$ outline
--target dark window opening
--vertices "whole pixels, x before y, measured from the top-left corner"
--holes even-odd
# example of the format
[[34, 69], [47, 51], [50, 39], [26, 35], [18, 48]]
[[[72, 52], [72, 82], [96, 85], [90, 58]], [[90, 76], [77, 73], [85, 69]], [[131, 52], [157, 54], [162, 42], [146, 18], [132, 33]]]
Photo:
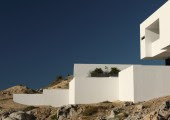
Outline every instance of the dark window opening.
[[145, 39], [145, 36], [144, 36], [140, 39], [143, 40]]

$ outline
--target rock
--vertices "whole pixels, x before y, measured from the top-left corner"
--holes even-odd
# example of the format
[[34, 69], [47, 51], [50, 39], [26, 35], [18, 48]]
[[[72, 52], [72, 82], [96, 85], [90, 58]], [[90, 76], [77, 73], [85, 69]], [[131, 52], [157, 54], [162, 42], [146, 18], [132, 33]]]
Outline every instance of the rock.
[[36, 93], [43, 93], [43, 89], [41, 88], [34, 91], [38, 92]]
[[17, 111], [19, 112], [14, 112], [10, 114], [9, 112], [2, 115], [1, 119], [4, 120], [35, 120], [35, 116], [31, 115], [33, 114], [28, 114], [22, 111]]
[[106, 116], [103, 116], [98, 119], [100, 120], [108, 120]]
[[28, 111], [25, 113], [29, 114], [33, 114], [33, 111]]
[[142, 118], [140, 116], [136, 115], [134, 116], [130, 116], [124, 120], [142, 120]]
[[62, 120], [67, 119], [63, 116], [59, 116], [57, 120]]
[[115, 111], [113, 109], [110, 114], [110, 117], [114, 117], [117, 112], [115, 114]]
[[[115, 111], [113, 110], [111, 110], [110, 115], [104, 118], [107, 120], [109, 120], [114, 119], [115, 115]], [[102, 119], [101, 118], [101, 120], [102, 120]]]
[[2, 114], [0, 118], [0, 120], [2, 119], [2, 120], [8, 117], [10, 113], [8, 112], [6, 112]]
[[74, 108], [71, 108], [70, 111], [69, 115], [72, 116], [78, 115], [77, 114], [77, 113]]
[[152, 111], [154, 112], [151, 112], [143, 117], [144, 120], [156, 120], [156, 116], [157, 112], [156, 111]]
[[136, 107], [138, 112], [139, 111], [140, 111], [144, 109], [144, 106], [140, 104], [141, 105], [137, 105]]
[[8, 118], [10, 117], [3, 119], [1, 120], [17, 120], [19, 119], [13, 118]]
[[115, 109], [111, 110], [111, 114], [109, 115], [113, 116], [118, 115], [122, 110], [122, 108], [113, 108]]
[[57, 119], [61, 119], [62, 120], [67, 118], [71, 118], [69, 117], [77, 115], [77, 109], [78, 105], [66, 105], [68, 106], [63, 106], [58, 109], [57, 114]]
[[117, 120], [120, 116], [120, 118], [125, 117], [129, 116], [128, 115], [128, 113], [124, 113], [122, 108], [114, 108], [114, 109], [110, 111], [110, 115], [108, 116], [106, 116], [106, 120]]
[[158, 111], [158, 114], [157, 119], [160, 120], [169, 120], [170, 118], [170, 101], [165, 101], [167, 102], [163, 102]]
[[143, 116], [141, 112], [135, 114], [131, 114], [125, 119], [128, 120], [143, 120]]
[[132, 102], [126, 102], [125, 101], [124, 106], [130, 106], [135, 104]]
[[160, 105], [160, 110], [169, 110], [170, 108], [170, 101], [167, 101], [163, 102], [161, 106]]

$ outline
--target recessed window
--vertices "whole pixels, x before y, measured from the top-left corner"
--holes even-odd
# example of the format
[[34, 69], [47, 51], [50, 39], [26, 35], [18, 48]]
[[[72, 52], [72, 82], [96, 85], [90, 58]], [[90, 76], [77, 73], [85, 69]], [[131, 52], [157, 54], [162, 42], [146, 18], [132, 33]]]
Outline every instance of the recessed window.
[[147, 26], [147, 29], [157, 34], [159, 34], [159, 19], [156, 20], [156, 21], [152, 23], [148, 28]]
[[148, 40], [152, 42], [157, 41], [155, 40], [159, 39], [160, 33], [159, 23], [159, 19], [158, 19], [155, 21], [150, 25], [146, 28], [145, 32], [145, 36], [147, 39]]

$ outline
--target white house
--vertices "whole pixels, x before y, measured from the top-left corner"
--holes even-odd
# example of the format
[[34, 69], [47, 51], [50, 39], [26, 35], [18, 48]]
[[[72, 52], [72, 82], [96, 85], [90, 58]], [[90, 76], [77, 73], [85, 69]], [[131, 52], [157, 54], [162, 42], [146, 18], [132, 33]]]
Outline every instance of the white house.
[[167, 1], [165, 4], [154, 13], [140, 25], [140, 41], [141, 55], [141, 59], [166, 59], [170, 57], [170, 17], [169, 13], [170, 9], [170, 1]]
[[[74, 64], [74, 76], [73, 80], [69, 84], [69, 89], [65, 89], [43, 90], [43, 94], [14, 94], [13, 99], [15, 102], [27, 105], [49, 105], [57, 107], [64, 105], [71, 104], [84, 104], [95, 103], [105, 101], [115, 101], [115, 100], [136, 102], [149, 100], [155, 98], [170, 95], [170, 66], [163, 66], [143, 65], [131, 65], [109, 64]], [[141, 59], [166, 59], [166, 64], [170, 65], [170, 32], [169, 34], [170, 28], [170, 17], [169, 13], [170, 9], [170, 1], [168, 1], [159, 9], [154, 13], [140, 25], [140, 37]], [[120, 71], [118, 76], [112, 77], [91, 77], [89, 73], [96, 68], [100, 68], [104, 71], [110, 71], [110, 69], [117, 67]]]

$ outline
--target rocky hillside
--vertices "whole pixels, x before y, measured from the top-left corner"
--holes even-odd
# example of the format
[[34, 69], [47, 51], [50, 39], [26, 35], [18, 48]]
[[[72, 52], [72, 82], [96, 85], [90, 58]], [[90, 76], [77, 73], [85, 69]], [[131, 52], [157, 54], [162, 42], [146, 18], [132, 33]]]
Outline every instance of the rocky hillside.
[[16, 108], [16, 109], [24, 107], [25, 106], [14, 103], [12, 99], [13, 99], [13, 94], [23, 93], [27, 94], [28, 93], [32, 93], [30, 94], [36, 93], [36, 91], [28, 88], [25, 86], [17, 85], [19, 86], [15, 86], [2, 91], [0, 91], [0, 113], [7, 110], [8, 111], [10, 109]]
[[73, 77], [71, 74], [69, 77], [68, 75], [65, 79], [61, 78], [54, 81], [46, 87], [44, 88], [49, 89], [57, 89], [55, 88], [68, 89], [69, 87], [69, 83], [73, 78]]
[[74, 120], [169, 120], [170, 118], [170, 96], [166, 97], [165, 97], [152, 100], [145, 102], [137, 103], [135, 104], [131, 102], [119, 102], [121, 101], [113, 102], [104, 102], [96, 104], [84, 105], [72, 105], [64, 106], [59, 108], [56, 115], [51, 118], [53, 118], [57, 120], [69, 120], [67, 119]]
[[36, 91], [29, 88], [25, 86], [19, 85], [15, 86], [14, 86], [2, 91], [0, 91], [1, 92], [5, 94], [18, 94], [22, 93], [27, 94], [27, 93], [31, 94], [36, 93]]
[[33, 119], [42, 120], [46, 120], [49, 116], [49, 120], [51, 119], [50, 115], [56, 114], [57, 108], [53, 108], [49, 106], [40, 106], [42, 107], [29, 106], [23, 105], [13, 102], [13, 94], [20, 94], [18, 93], [30, 94], [39, 93], [39, 91], [33, 90], [25, 86], [19, 85], [3, 90], [0, 91], [0, 120], [35, 120]]
[[119, 102], [121, 101], [113, 102], [108, 102], [106, 101], [101, 103], [84, 105], [69, 105], [57, 108], [55, 108], [48, 106], [44, 107], [26, 106], [19, 107], [13, 106], [13, 108], [6, 109], [6, 111], [2, 112], [4, 108], [0, 106], [0, 120], [169, 120], [170, 118], [170, 97], [165, 97], [163, 98], [156, 99], [146, 102], [138, 103], [134, 104], [130, 102]]
[[[79, 105], [69, 105], [56, 108], [48, 106], [27, 106], [15, 103], [12, 100], [12, 94], [17, 93], [29, 93], [33, 94], [35, 93], [39, 93], [39, 91], [33, 90], [24, 86], [19, 85], [7, 89], [5, 90], [0, 91], [0, 120], [170, 120], [170, 96], [159, 98], [144, 102], [136, 103], [135, 104], [131, 102], [122, 102], [118, 101], [112, 102], [105, 101], [100, 103], [95, 104]], [[48, 87], [51, 89], [55, 86], [61, 85], [62, 81], [61, 81]], [[63, 87], [62, 85], [61, 88]]]

